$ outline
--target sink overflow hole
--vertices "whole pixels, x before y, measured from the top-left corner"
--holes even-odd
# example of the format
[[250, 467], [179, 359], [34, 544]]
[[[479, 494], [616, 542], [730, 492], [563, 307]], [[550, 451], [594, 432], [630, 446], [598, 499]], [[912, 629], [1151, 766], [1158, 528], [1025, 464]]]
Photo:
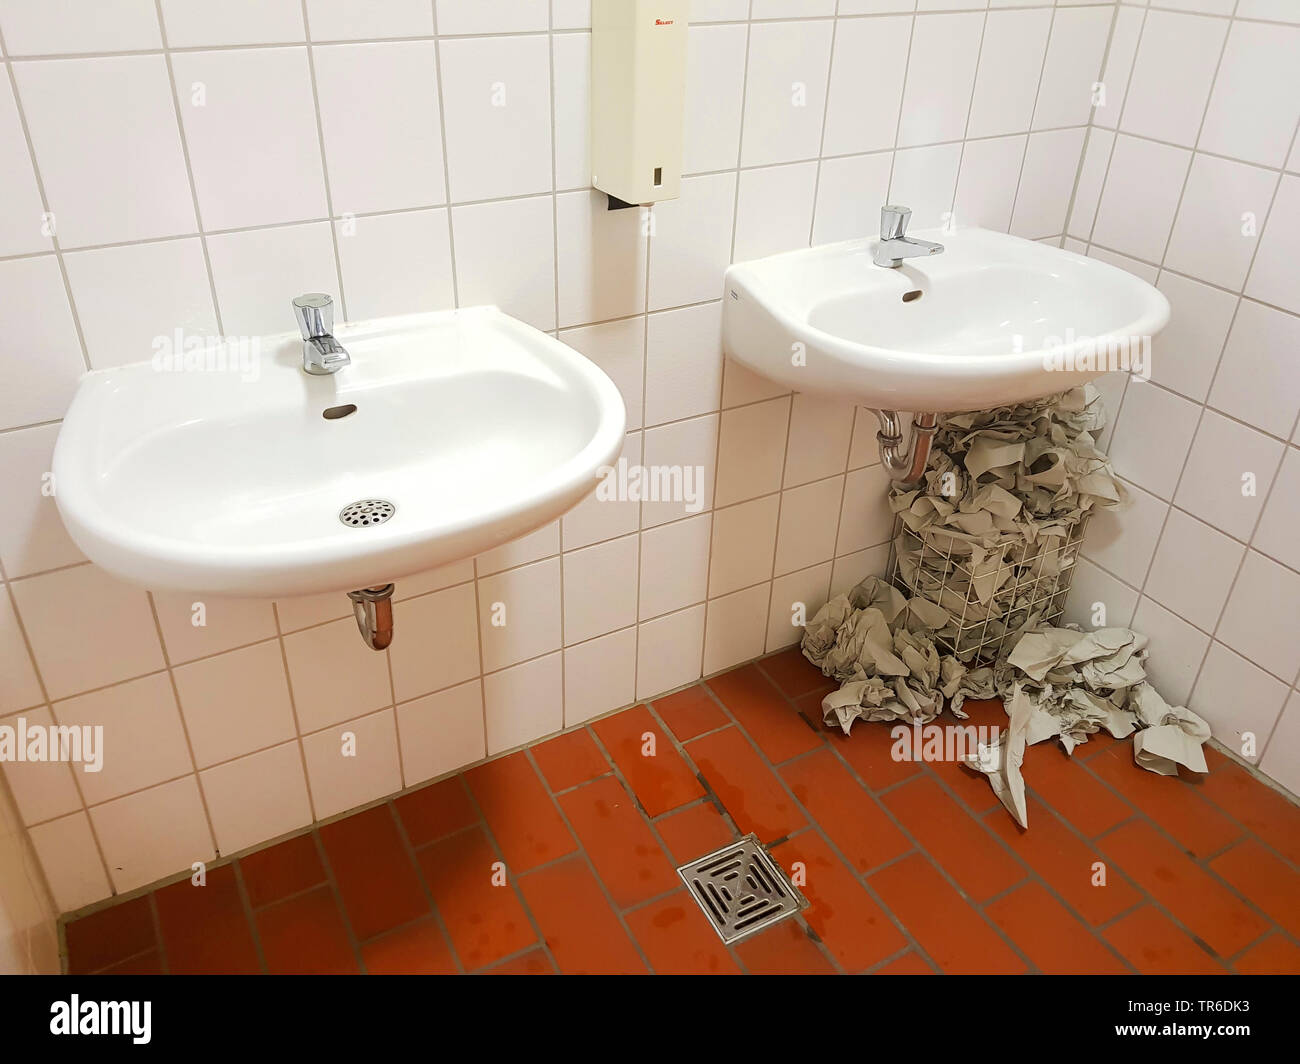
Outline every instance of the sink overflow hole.
[[907, 292], [902, 295], [902, 301], [906, 303], [914, 301], [922, 297], [923, 291], [918, 289]]
[[322, 416], [328, 420], [335, 420], [344, 418], [356, 412], [357, 408], [356, 404], [347, 404], [329, 408], [323, 411]]
[[381, 524], [389, 520], [395, 513], [396, 506], [387, 500], [375, 499], [366, 499], [349, 504], [339, 512], [339, 520], [344, 524], [351, 527], [365, 527]]

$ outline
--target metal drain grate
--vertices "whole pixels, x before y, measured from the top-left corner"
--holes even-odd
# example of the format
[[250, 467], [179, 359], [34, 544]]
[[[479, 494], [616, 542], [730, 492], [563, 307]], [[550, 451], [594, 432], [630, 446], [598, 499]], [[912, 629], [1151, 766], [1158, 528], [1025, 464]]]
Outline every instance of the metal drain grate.
[[801, 911], [809, 904], [793, 886], [753, 833], [738, 841], [678, 868], [678, 873], [725, 944], [735, 943]]
[[394, 515], [396, 507], [386, 500], [374, 499], [366, 499], [349, 504], [340, 511], [338, 517], [342, 523], [351, 527], [363, 527], [381, 524], [387, 521]]

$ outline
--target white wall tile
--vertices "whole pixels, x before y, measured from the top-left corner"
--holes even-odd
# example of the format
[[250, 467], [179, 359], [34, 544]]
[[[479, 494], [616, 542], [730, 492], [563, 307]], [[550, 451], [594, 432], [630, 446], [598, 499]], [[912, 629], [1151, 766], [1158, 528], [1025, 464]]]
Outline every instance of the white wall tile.
[[1293, 691], [1277, 724], [1260, 763], [1261, 770], [1270, 777], [1276, 780], [1293, 793], [1300, 792], [1300, 692]]
[[14, 427], [59, 418], [70, 401], [85, 364], [58, 265], [52, 255], [0, 262], [0, 287], [6, 294], [0, 306], [0, 328], [5, 338], [0, 364], [10, 385], [0, 399], [0, 427]]
[[706, 606], [702, 603], [691, 608], [655, 619], [641, 625], [638, 633], [637, 699], [647, 699], [690, 683], [701, 677], [704, 630]]
[[822, 148], [823, 155], [842, 155], [893, 148], [897, 132], [913, 19], [897, 17], [865, 20], [841, 20], [836, 27], [825, 132]]
[[336, 295], [336, 314], [343, 319], [344, 306], [337, 300], [339, 283], [329, 223], [322, 222], [209, 236], [208, 247], [224, 334], [228, 336], [253, 336], [285, 332], [295, 327], [290, 302], [298, 293], [323, 292]]
[[811, 619], [828, 599], [828, 589], [833, 570], [831, 561], [777, 578], [772, 584], [765, 651], [770, 653], [798, 642], [802, 639], [804, 628], [794, 623], [797, 616], [801, 616], [806, 620]]
[[1231, 25], [1224, 53], [1214, 84], [1198, 146], [1203, 150], [1275, 168], [1283, 165], [1300, 112], [1300, 28], [1290, 29], [1272, 25], [1235, 21]]
[[[74, 774], [89, 775], [86, 764], [54, 760], [36, 761], [7, 759], [3, 766], [5, 781], [8, 785], [23, 824], [32, 825], [83, 809], [82, 799], [74, 781]], [[24, 720], [28, 729], [56, 727], [54, 718], [47, 707], [39, 706], [6, 718], [1, 723], [7, 727], [17, 729]], [[102, 744], [98, 751], [105, 752]]]
[[1120, 125], [1121, 131], [1162, 140], [1189, 147], [1194, 144], [1204, 112], [1227, 31], [1227, 21], [1202, 16], [1153, 10], [1147, 14]]
[[1252, 542], [1255, 547], [1296, 570], [1300, 570], [1300, 537], [1295, 532], [1300, 526], [1300, 450], [1290, 446], [1287, 451]]
[[350, 617], [284, 637], [283, 642], [300, 733], [305, 734], [374, 711], [392, 702], [386, 657], [369, 650], [359, 638], [354, 621]]
[[394, 711], [390, 708], [305, 736], [302, 745], [307, 767], [308, 781], [316, 818], [320, 820], [396, 792], [402, 785]]
[[737, 177], [732, 173], [687, 178], [683, 180], [680, 199], [656, 205], [650, 263], [649, 307], [651, 311], [720, 298], [722, 291], [722, 274], [730, 262]]
[[430, 41], [328, 46], [313, 49], [316, 85], [333, 210], [337, 214], [393, 210], [444, 203], [446, 198], [439, 106], [436, 46]]
[[1011, 233], [1031, 239], [1057, 235], [1065, 231], [1068, 211], [1083, 148], [1084, 133], [1081, 128], [1030, 134], [1010, 228]]
[[637, 629], [629, 628], [566, 649], [564, 653], [565, 682], [564, 687], [564, 726], [568, 727], [630, 704], [635, 700]]
[[334, 223], [350, 321], [386, 316], [451, 309], [455, 306], [449, 226], [446, 208], [361, 217]]
[[757, 24], [751, 27], [741, 155], [741, 166], [757, 166], [817, 157], [820, 146], [830, 60], [832, 28], [826, 21]]
[[703, 657], [703, 674], [710, 675], [761, 655], [765, 644], [767, 615], [770, 593], [769, 585], [763, 584], [708, 602]]
[[1139, 592], [1120, 581], [1084, 557], [1077, 563], [1073, 584], [1067, 600], [1064, 619], [1087, 630], [1116, 625], [1124, 626], [1130, 624], [1139, 596]]
[[1159, 540], [1169, 507], [1164, 501], [1134, 485], [1124, 485], [1127, 497], [1122, 506], [1094, 511], [1084, 546], [1085, 555], [1130, 585], [1141, 587]]
[[[1194, 158], [1164, 261], [1171, 268], [1224, 287], [1239, 290], [1245, 280], [1257, 241], [1256, 234], [1265, 217], [1277, 183], [1277, 176], [1270, 171], [1198, 153]], [[1247, 224], [1247, 216], [1256, 220], [1252, 226]]]
[[692, 23], [700, 22], [742, 20], [748, 18], [749, 0], [690, 0], [690, 19]]
[[80, 562], [84, 558], [65, 531], [52, 492], [55, 486], [51, 478], [51, 461], [58, 431], [57, 424], [0, 434], [0, 488], [8, 507], [6, 522], [0, 524], [0, 561], [10, 579]]
[[1245, 18], [1271, 19], [1294, 23], [1300, 23], [1300, 11], [1295, 10], [1288, 0], [1239, 0], [1237, 11], [1238, 17]]
[[0, 255], [16, 255], [48, 250], [52, 245], [48, 232], [43, 232], [44, 211], [25, 137], [21, 126], [10, 83], [6, 79], [0, 82]]
[[589, 28], [591, 24], [591, 0], [552, 0], [551, 7], [553, 29], [563, 29]]
[[558, 246], [558, 294], [559, 324], [562, 328], [637, 314], [645, 311], [647, 253], [646, 214], [640, 209], [609, 211], [607, 197], [595, 191], [578, 191], [557, 196], [555, 205]]
[[1283, 438], [1290, 432], [1300, 411], [1300, 361], [1293, 356], [1300, 351], [1300, 318], [1244, 299], [1239, 306], [1209, 398], [1210, 405], [1234, 417]]
[[723, 412], [717, 461], [718, 479], [715, 505], [721, 507], [776, 491], [781, 487], [791, 402], [787, 397]]
[[192, 775], [91, 808], [90, 815], [117, 893], [129, 891], [190, 866], [197, 861], [211, 861], [215, 853], [196, 777]]
[[[1161, 604], [1206, 631], [1213, 631], [1234, 581], [1245, 550], [1242, 544], [1177, 509], [1171, 509], [1144, 591]], [[1188, 579], [1191, 573], [1197, 573], [1196, 579]]]
[[[643, 395], [648, 382], [645, 366], [645, 341], [648, 319], [637, 316], [586, 327], [561, 331], [559, 338], [566, 344], [583, 354], [603, 370], [617, 386], [623, 399], [628, 430], [640, 429], [643, 422]], [[706, 409], [715, 409], [716, 403]]]
[[850, 403], [797, 393], [793, 398], [783, 481], [783, 486], [787, 488], [845, 471], [857, 407]]
[[[1239, 756], [1253, 763], [1257, 763], [1287, 697], [1286, 686], [1216, 641], [1205, 658], [1205, 663], [1188, 703], [1189, 708], [1204, 717], [1211, 726], [1213, 736]], [[1244, 753], [1246, 732], [1253, 735], [1255, 753], [1249, 757]]]
[[646, 530], [641, 537], [639, 617], [642, 621], [701, 602], [706, 596], [709, 576], [710, 534], [713, 515], [703, 514]]
[[715, 414], [648, 429], [644, 432], [642, 464], [648, 469], [655, 467], [678, 467], [681, 475], [681, 500], [643, 501], [641, 505], [641, 528], [647, 528], [706, 510], [715, 502], [714, 481], [718, 443], [719, 417]]
[[1093, 124], [1107, 129], [1116, 129], [1123, 109], [1127, 87], [1132, 71], [1140, 36], [1146, 13], [1122, 5], [1114, 14], [1115, 21], [1101, 79], [1103, 94], [1099, 96], [1093, 112]]
[[[641, 503], [635, 499], [601, 499], [593, 492], [564, 516], [561, 522], [564, 549], [575, 549], [589, 544], [637, 530], [640, 524]], [[624, 462], [629, 467], [640, 465], [641, 458], [641, 433], [632, 433], [627, 436], [623, 449], [615, 463]], [[617, 477], [612, 470], [608, 477]]]
[[885, 502], [891, 482], [882, 465], [877, 464], [849, 472], [846, 477], [837, 538], [834, 552], [837, 556], [857, 552], [884, 542], [891, 538], [892, 516]]
[[555, 653], [484, 677], [488, 755], [492, 756], [562, 729], [563, 725], [563, 701], [562, 654]]
[[556, 327], [555, 276], [555, 236], [553, 206], [550, 198], [532, 198], [519, 200], [478, 204], [453, 208], [452, 217], [456, 272], [460, 306], [497, 305], [505, 312], [548, 332]]
[[395, 708], [405, 785], [410, 786], [440, 776], [483, 759], [486, 752], [481, 682], [477, 679], [443, 691], [400, 704]]
[[171, 346], [175, 330], [181, 330], [186, 338], [213, 338], [219, 335], [208, 274], [201, 243], [197, 238], [184, 239], [69, 253], [63, 257], [92, 367], [100, 369], [151, 359], [165, 343]]
[[1088, 123], [1092, 112], [1093, 87], [1101, 75], [1102, 63], [1114, 13], [1111, 5], [1078, 9], [1056, 10], [1032, 121], [1033, 129], [1054, 128]]
[[783, 491], [774, 573], [781, 575], [833, 558], [836, 552], [838, 521], [844, 489], [844, 478], [838, 476]]
[[716, 597], [771, 579], [781, 498], [778, 493], [717, 510], [714, 514], [712, 540], [709, 552], [709, 596]]
[[483, 34], [533, 31], [547, 29], [549, 17], [549, 6], [546, 0], [435, 0], [439, 34]]
[[1110, 453], [1116, 472], [1165, 500], [1172, 497], [1189, 447], [1196, 431], [1199, 408], [1185, 399], [1157, 387], [1136, 383], [1130, 385], [1125, 395], [1123, 408], [1119, 412], [1110, 445]]
[[432, 35], [434, 30], [433, 9], [426, 0], [369, 0], [364, 4], [357, 4], [352, 0], [307, 0], [307, 15], [311, 39], [316, 41], [362, 39]]
[[0, 689], [0, 710], [6, 713], [34, 706], [44, 700], [31, 658], [21, 631], [9, 595], [0, 593], [0, 668], [5, 679], [4, 687]]
[[542, 37], [501, 37], [440, 41], [446, 140], [450, 172], [450, 192], [454, 203], [544, 192], [552, 189], [552, 164], [550, 56], [547, 40]]
[[1197, 401], [1203, 401], [1208, 394], [1238, 302], [1237, 296], [1170, 272], [1162, 272], [1157, 286], [1171, 304], [1170, 320], [1164, 331], [1152, 341], [1152, 380]]
[[220, 45], [257, 44], [302, 41], [305, 37], [301, 0], [225, 0], [220, 4], [212, 4], [202, 0], [160, 0], [169, 45], [174, 48]]
[[637, 620], [638, 596], [639, 537], [631, 535], [565, 554], [563, 558], [563, 586], [564, 644], [571, 645], [635, 624]]
[[1234, 586], [1216, 634], [1217, 639], [1288, 683], [1293, 682], [1300, 667], [1300, 648], [1295, 633], [1300, 630], [1300, 575], [1255, 551], [1250, 551]]
[[81, 565], [12, 582], [10, 586], [35, 656], [37, 666], [51, 698], [61, 698], [164, 668], [161, 647], [146, 591], [121, 582], [94, 565]]
[[312, 817], [301, 750], [297, 742], [289, 742], [200, 772], [199, 777], [205, 803], [211, 818], [218, 849], [223, 855], [234, 853], [310, 824]]
[[1094, 126], [1089, 130], [1067, 227], [1069, 232], [1083, 238], [1091, 237], [1115, 139], [1114, 134]]
[[64, 912], [72, 911], [109, 895], [112, 889], [105, 874], [88, 816], [83, 811], [30, 828], [29, 834], [57, 907]]
[[1283, 444], [1207, 409], [1196, 435], [1174, 500], [1176, 504], [1236, 538], [1246, 540], [1253, 529], [1282, 456]]
[[897, 144], [904, 147], [956, 140], [963, 136], [976, 73], [976, 65], [984, 16], [973, 13], [918, 16], [915, 20]]
[[721, 303], [715, 302], [651, 315], [647, 322], [648, 335], [646, 353], [645, 389], [646, 424], [654, 425], [696, 416], [718, 409], [722, 382]]
[[162, 593], [154, 592], [152, 598], [169, 661], [174, 665], [274, 637], [276, 633], [275, 618], [271, 603], [264, 599], [240, 599], [173, 592]]
[[0, 4], [0, 26], [10, 56], [104, 52], [155, 49], [161, 46], [157, 14], [152, 0], [98, 0], [91, 12], [83, 0], [42, 0], [38, 4], [27, 0], [3, 0]]
[[1017, 188], [1008, 176], [1020, 173], [1028, 140], [1027, 136], [1019, 135], [967, 142], [963, 151], [954, 204], [957, 226], [976, 226], [1004, 232], [1009, 229]]
[[476, 623], [474, 587], [470, 582], [394, 604], [394, 639], [389, 651], [393, 690], [397, 700], [402, 701], [466, 681], [478, 675], [480, 667]]
[[553, 72], [555, 104], [554, 127], [555, 149], [555, 182], [558, 189], [586, 188], [591, 182], [589, 151], [590, 74], [590, 34], [560, 34], [552, 37]]
[[1011, 134], [1028, 129], [1032, 118], [1052, 20], [1052, 10], [1044, 8], [990, 12], [985, 24], [966, 137], [980, 137]]
[[1300, 295], [1294, 250], [1300, 240], [1300, 178], [1286, 175], [1280, 184], [1262, 236], [1246, 288], [1246, 295], [1286, 308], [1294, 313], [1300, 313]]
[[277, 639], [176, 667], [173, 673], [197, 767], [205, 768], [293, 738], [297, 734], [281, 650]]
[[1131, 627], [1149, 638], [1149, 656], [1145, 664], [1149, 679], [1170, 705], [1185, 705], [1210, 640], [1209, 636], [1147, 597], [1142, 597], [1132, 618]]
[[892, 164], [892, 152], [823, 160], [820, 168], [812, 243], [816, 245], [866, 237], [879, 233], [879, 206], [887, 202]]
[[912, 209], [911, 230], [933, 228], [943, 223], [951, 210], [954, 199], [961, 154], [961, 144], [947, 144], [895, 152], [890, 188], [890, 202], [908, 206]]
[[561, 644], [560, 563], [557, 557], [488, 577], [478, 582], [479, 624], [485, 671], [491, 672], [559, 648]]
[[747, 261], [809, 246], [816, 193], [818, 165], [815, 161], [789, 165], [742, 171], [739, 182], [734, 257], [736, 261]]
[[1109, 248], [1149, 261], [1160, 261], [1172, 228], [1179, 197], [1192, 154], [1182, 149], [1121, 135], [1116, 141], [1092, 235], [1095, 241]]
[[710, 26], [695, 25], [690, 28], [688, 39], [686, 95], [683, 156], [683, 173], [699, 173], [726, 169], [737, 166], [740, 143], [748, 29], [740, 25]]

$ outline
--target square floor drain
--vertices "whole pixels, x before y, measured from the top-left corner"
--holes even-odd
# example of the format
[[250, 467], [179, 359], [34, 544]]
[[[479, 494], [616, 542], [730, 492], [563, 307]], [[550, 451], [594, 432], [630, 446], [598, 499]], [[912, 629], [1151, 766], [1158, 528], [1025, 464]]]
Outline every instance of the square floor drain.
[[801, 911], [809, 904], [792, 885], [755, 835], [751, 834], [736, 842], [679, 867], [678, 873], [725, 944], [735, 943]]

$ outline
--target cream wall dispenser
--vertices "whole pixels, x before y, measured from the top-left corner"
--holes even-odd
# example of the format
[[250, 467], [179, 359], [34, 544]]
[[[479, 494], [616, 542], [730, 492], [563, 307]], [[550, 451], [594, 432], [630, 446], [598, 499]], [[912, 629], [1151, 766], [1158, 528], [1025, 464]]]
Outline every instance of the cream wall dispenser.
[[591, 135], [592, 185], [610, 197], [610, 208], [672, 200], [680, 195], [683, 140], [688, 20], [688, 0], [592, 0]]

